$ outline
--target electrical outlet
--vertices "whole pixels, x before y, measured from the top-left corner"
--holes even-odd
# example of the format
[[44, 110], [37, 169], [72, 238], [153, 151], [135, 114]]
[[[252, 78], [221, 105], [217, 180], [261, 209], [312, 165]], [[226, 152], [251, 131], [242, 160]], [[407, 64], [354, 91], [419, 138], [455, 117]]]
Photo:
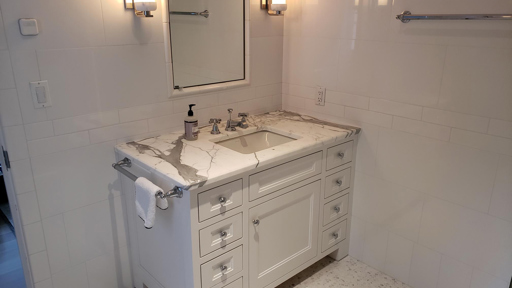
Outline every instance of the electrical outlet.
[[321, 106], [325, 106], [326, 88], [321, 86], [317, 86], [316, 95], [315, 94], [316, 103], [314, 104]]

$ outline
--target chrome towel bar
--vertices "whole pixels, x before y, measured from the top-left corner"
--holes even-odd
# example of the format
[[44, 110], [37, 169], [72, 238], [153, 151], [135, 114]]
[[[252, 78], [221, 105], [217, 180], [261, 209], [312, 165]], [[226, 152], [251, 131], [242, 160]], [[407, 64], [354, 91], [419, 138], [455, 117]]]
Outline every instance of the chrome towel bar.
[[[112, 167], [133, 181], [136, 181], [138, 177], [133, 174], [127, 170], [122, 167], [131, 167], [132, 165], [131, 161], [130, 159], [125, 157], [125, 158], [121, 160], [116, 163], [112, 164]], [[176, 186], [172, 189], [172, 190], [165, 193], [164, 192], [160, 192], [156, 195], [162, 199], [167, 198], [182, 198], [183, 196], [183, 188]]]
[[208, 18], [209, 16], [209, 11], [207, 10], [202, 11], [204, 12], [192, 12], [174, 11], [173, 11], [168, 12], [172, 15], [180, 15], [197, 16], [201, 16], [205, 18]]
[[414, 15], [409, 11], [405, 11], [395, 17], [403, 23], [407, 23], [413, 20], [512, 20], [512, 14], [422, 14]]

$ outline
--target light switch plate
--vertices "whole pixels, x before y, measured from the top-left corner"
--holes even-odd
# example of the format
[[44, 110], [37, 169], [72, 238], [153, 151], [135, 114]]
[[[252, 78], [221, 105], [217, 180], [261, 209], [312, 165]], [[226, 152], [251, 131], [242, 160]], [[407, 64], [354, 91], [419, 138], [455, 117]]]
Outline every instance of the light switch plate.
[[20, 33], [24, 36], [35, 36], [39, 34], [38, 25], [37, 20], [32, 18], [22, 18], [18, 20], [20, 31]]
[[48, 81], [44, 80], [42, 81], [30, 82], [30, 88], [33, 99], [35, 109], [36, 108], [43, 108], [52, 106], [48, 84]]

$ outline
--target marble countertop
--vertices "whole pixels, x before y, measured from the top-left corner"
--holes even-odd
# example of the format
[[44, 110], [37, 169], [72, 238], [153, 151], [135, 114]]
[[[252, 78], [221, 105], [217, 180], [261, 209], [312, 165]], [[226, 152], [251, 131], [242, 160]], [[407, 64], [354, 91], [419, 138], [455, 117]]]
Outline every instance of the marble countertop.
[[[219, 126], [221, 134], [214, 135], [210, 134], [211, 126], [206, 126], [199, 129], [199, 139], [195, 141], [188, 141], [183, 138], [183, 132], [179, 132], [133, 141], [115, 146], [117, 151], [148, 169], [169, 177], [172, 183], [189, 190], [219, 181], [229, 177], [294, 155], [310, 149], [333, 143], [338, 140], [350, 137], [359, 133], [360, 128], [326, 122], [309, 116], [286, 111], [278, 111], [247, 117], [249, 128], [245, 129], [238, 128], [232, 132], [225, 131], [225, 120]], [[293, 141], [250, 154], [242, 154], [214, 143], [220, 141], [255, 132], [261, 130], [266, 130], [297, 139]]]

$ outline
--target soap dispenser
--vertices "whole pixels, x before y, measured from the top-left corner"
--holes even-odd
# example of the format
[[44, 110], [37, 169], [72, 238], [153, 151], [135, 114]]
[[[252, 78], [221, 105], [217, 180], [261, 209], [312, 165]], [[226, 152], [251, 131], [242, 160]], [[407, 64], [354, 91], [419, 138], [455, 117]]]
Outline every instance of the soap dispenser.
[[187, 118], [186, 116], [184, 121], [185, 133], [185, 139], [190, 141], [197, 140], [199, 131], [198, 130], [198, 120], [196, 116], [194, 116], [194, 112], [192, 111], [192, 107], [197, 106], [194, 104], [189, 104], [189, 109]]

